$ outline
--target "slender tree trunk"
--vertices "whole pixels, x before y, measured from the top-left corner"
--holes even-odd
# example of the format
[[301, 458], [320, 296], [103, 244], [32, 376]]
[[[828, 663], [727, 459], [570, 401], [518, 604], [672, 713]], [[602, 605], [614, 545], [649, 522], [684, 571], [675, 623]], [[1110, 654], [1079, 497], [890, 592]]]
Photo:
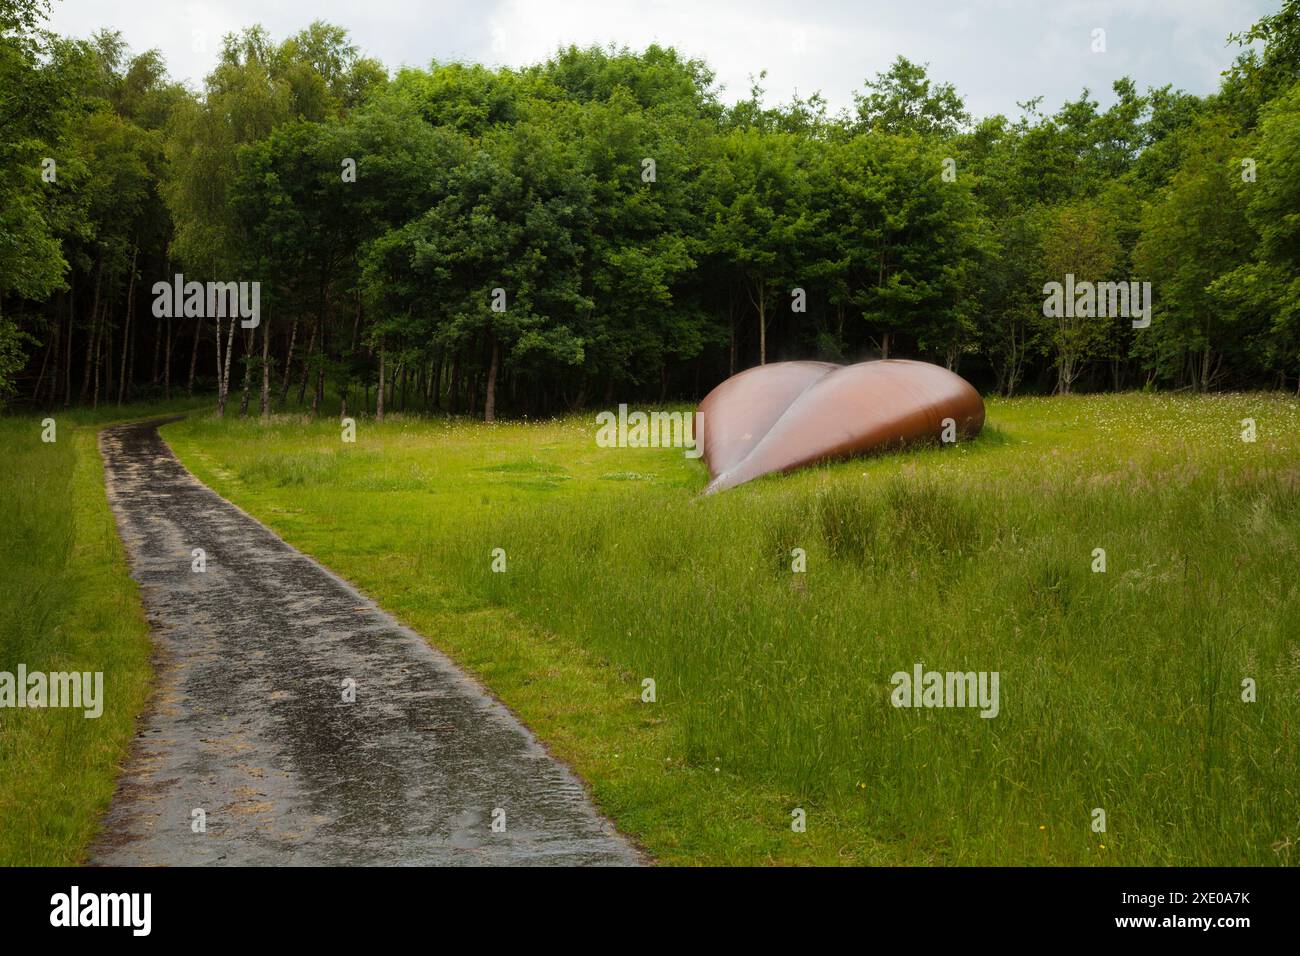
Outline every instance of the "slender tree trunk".
[[286, 401], [292, 373], [292, 364], [297, 332], [300, 318], [295, 314], [292, 324], [288, 347], [280, 399], [279, 404], [282, 410]]
[[243, 341], [243, 362], [244, 368], [242, 394], [239, 414], [241, 418], [247, 416], [251, 395], [251, 364], [252, 348], [255, 341], [255, 330], [244, 330]]
[[236, 316], [231, 316], [229, 322], [224, 357], [223, 386], [223, 408], [226, 401], [228, 401], [233, 350], [233, 344], [238, 323]]
[[112, 392], [113, 348], [114, 343], [113, 328], [109, 321], [111, 309], [111, 296], [106, 298], [103, 309], [103, 315], [101, 325], [102, 329], [101, 338], [105, 345], [103, 364], [104, 386], [103, 393], [107, 401]]
[[384, 420], [384, 401], [386, 366], [385, 365], [385, 356], [384, 339], [381, 335], [379, 351], [378, 385], [376, 403], [376, 419], [381, 422]]
[[[159, 322], [155, 330], [155, 345], [151, 380], [151, 384], [156, 386], [159, 382], [160, 374], [169, 381], [167, 370], [160, 373], [160, 344], [163, 337], [163, 323]], [[170, 359], [171, 334], [170, 316], [166, 317], [167, 348], [166, 353], [168, 362]], [[165, 262], [167, 274], [171, 274], [171, 263], [169, 259]]]
[[322, 274], [319, 290], [319, 311], [318, 324], [321, 330], [321, 359], [317, 364], [315, 389], [313, 398], [312, 411], [313, 418], [318, 416], [323, 401], [325, 360], [330, 355], [329, 340], [328, 312], [329, 308], [328, 293], [329, 287], [328, 272]]
[[[58, 326], [56, 325], [50, 339], [47, 341], [39, 374], [34, 388], [32, 392], [32, 402], [39, 405], [39, 396], [40, 390], [44, 382], [45, 375], [51, 353], [54, 352], [57, 346], [57, 332]], [[58, 359], [56, 355], [56, 364]]]
[[1076, 376], [1075, 367], [1075, 356], [1068, 352], [1062, 355], [1059, 367], [1058, 382], [1058, 394], [1067, 395], [1071, 393], [1072, 384]]
[[52, 366], [46, 407], [53, 408], [57, 406], [61, 382], [60, 380], [63, 358], [63, 344], [65, 320], [64, 316], [60, 314], [54, 328], [55, 334]]
[[201, 336], [202, 317], [195, 318], [194, 332], [187, 384], [187, 395], [193, 397], [198, 352]]
[[216, 326], [215, 338], [216, 346], [216, 363], [218, 394], [218, 417], [224, 417], [225, 400], [223, 384], [222, 363], [221, 315], [216, 315], [214, 319]]
[[218, 392], [219, 415], [224, 416], [224, 406], [222, 364], [222, 349], [221, 316], [217, 315], [213, 317], [216, 325], [215, 339], [216, 347], [216, 365]]
[[260, 400], [260, 415], [262, 419], [268, 419], [270, 412], [269, 398], [270, 380], [269, 344], [270, 334], [270, 322], [269, 317], [263, 316], [261, 321], [263, 330], [262, 341], [262, 378]]
[[126, 391], [128, 352], [128, 342], [130, 338], [132, 327], [132, 314], [134, 302], [134, 292], [136, 273], [136, 266], [138, 255], [138, 243], [133, 248], [131, 267], [128, 284], [128, 290], [120, 371], [117, 404], [122, 406]]
[[317, 364], [315, 388], [312, 406], [312, 412], [313, 418], [318, 417], [323, 401], [325, 386], [325, 362], [330, 354], [329, 329], [322, 318], [321, 349], [320, 359]]
[[165, 398], [171, 400], [171, 377], [170, 373], [172, 363], [173, 341], [172, 333], [173, 333], [172, 319], [169, 315], [165, 320], [166, 338], [163, 373]]
[[314, 325], [307, 352], [303, 365], [302, 379], [300, 385], [297, 402], [300, 407], [304, 404], [306, 388], [310, 373], [311, 361], [315, 353], [316, 343], [319, 330], [319, 320]]
[[489, 335], [491, 352], [489, 368], [486, 383], [486, 391], [484, 409], [484, 421], [489, 424], [495, 421], [497, 379], [499, 368], [499, 342], [494, 332], [490, 330]]
[[434, 410], [441, 410], [441, 386], [444, 355], [444, 351], [440, 348], [430, 377], [429, 388], [431, 402], [426, 402], [426, 407], [431, 404]]
[[80, 401], [84, 403], [88, 395], [94, 359], [97, 354], [96, 350], [99, 332], [99, 304], [102, 281], [102, 273], [103, 263], [101, 255], [97, 266], [95, 286], [92, 300], [90, 337], [87, 344], [85, 369], [80, 397]]
[[[231, 361], [235, 329], [238, 321], [236, 316], [229, 316], [229, 325], [223, 361], [219, 371], [220, 382], [219, 391], [218, 417], [224, 418], [225, 410], [228, 398]], [[220, 320], [218, 316], [217, 321], [218, 332], [217, 337], [220, 345]]]
[[160, 360], [162, 353], [162, 349], [163, 331], [162, 327], [163, 323], [159, 322], [154, 330], [154, 345], [150, 384], [155, 386], [158, 384], [161, 373], [160, 370]]
[[358, 346], [359, 336], [362, 314], [362, 298], [360, 288], [358, 285], [356, 296], [356, 305], [350, 351], [355, 354]]
[[133, 398], [135, 384], [135, 373], [137, 365], [137, 349], [140, 323], [134, 320], [129, 338], [129, 356], [126, 371], [126, 386], [125, 395], [127, 402]]
[[69, 307], [67, 319], [67, 331], [66, 352], [64, 374], [64, 408], [70, 407], [71, 387], [71, 371], [75, 309], [75, 279], [70, 285]]
[[450, 378], [448, 401], [450, 414], [454, 415], [458, 413], [459, 407], [460, 375], [460, 358], [459, 351], [453, 353]]
[[[96, 409], [100, 390], [100, 377], [101, 359], [103, 351], [103, 342], [104, 336], [102, 332], [97, 337], [94, 359], [93, 384], [92, 409]], [[99, 324], [102, 325], [106, 323], [106, 314], [99, 319]]]

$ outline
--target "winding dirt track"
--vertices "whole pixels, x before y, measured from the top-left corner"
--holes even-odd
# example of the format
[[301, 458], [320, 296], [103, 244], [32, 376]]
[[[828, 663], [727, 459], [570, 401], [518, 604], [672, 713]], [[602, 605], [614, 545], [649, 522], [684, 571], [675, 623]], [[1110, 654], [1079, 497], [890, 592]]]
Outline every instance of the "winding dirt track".
[[[99, 437], [110, 499], [154, 633], [157, 687], [89, 862], [109, 865], [636, 864], [639, 856], [592, 807], [578, 781], [511, 714], [431, 647], [343, 581], [199, 482], [180, 464], [155, 429], [163, 420], [108, 428]], [[191, 571], [193, 548], [206, 550], [206, 572]], [[193, 832], [195, 809], [206, 814], [206, 832]], [[344, 702], [343, 682], [355, 680], [355, 703]], [[505, 832], [491, 828], [496, 809], [504, 810]]]

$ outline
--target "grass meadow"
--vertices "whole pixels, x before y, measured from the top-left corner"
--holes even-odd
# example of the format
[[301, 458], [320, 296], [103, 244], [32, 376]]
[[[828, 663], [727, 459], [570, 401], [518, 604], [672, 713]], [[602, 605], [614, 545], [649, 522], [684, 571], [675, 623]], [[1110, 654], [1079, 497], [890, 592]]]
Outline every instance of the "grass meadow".
[[[1222, 865], [1298, 863], [1300, 831], [1300, 404], [1282, 395], [1125, 395], [990, 400], [986, 432], [970, 443], [837, 463], [701, 499], [705, 468], [676, 450], [597, 448], [594, 415], [518, 425], [407, 417], [359, 421], [355, 444], [343, 443], [337, 421], [281, 416], [267, 423], [196, 416], [162, 432], [197, 476], [358, 585], [473, 672], [585, 778], [600, 806], [663, 863]], [[891, 675], [920, 663], [934, 671], [998, 671], [1001, 713], [987, 720], [971, 709], [900, 709], [890, 705]], [[793, 549], [805, 550], [807, 572], [792, 572]], [[495, 548], [506, 551], [506, 572], [491, 571]], [[1244, 418], [1255, 419], [1257, 440], [1242, 441]], [[791, 829], [795, 808], [805, 811], [806, 831]], [[1094, 572], [1096, 548], [1105, 549], [1106, 571]], [[642, 700], [645, 679], [654, 680], [655, 701]]]
[[0, 708], [0, 865], [67, 865], [79, 863], [113, 792], [118, 770], [133, 735], [135, 719], [146, 703], [151, 670], [148, 629], [106, 498], [96, 436], [99, 427], [112, 421], [201, 406], [202, 400], [54, 413], [56, 441], [42, 442], [42, 415], [0, 418], [0, 669], [13, 674], [21, 662], [30, 671], [99, 671], [104, 673], [104, 709], [100, 718], [86, 719], [81, 710]]

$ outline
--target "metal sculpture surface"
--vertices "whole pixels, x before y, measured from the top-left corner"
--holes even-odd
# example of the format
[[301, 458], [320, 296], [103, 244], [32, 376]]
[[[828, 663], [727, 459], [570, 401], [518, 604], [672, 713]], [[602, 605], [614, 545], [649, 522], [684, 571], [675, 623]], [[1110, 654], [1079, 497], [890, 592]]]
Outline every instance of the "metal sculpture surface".
[[961, 377], [938, 365], [908, 360], [881, 360], [843, 366], [820, 362], [784, 362], [755, 367], [732, 376], [710, 392], [699, 405], [705, 462], [711, 479], [705, 494], [727, 489], [773, 472], [788, 472], [817, 462], [845, 458], [941, 437], [950, 418], [953, 436], [973, 436], [982, 429], [986, 412], [980, 394]]

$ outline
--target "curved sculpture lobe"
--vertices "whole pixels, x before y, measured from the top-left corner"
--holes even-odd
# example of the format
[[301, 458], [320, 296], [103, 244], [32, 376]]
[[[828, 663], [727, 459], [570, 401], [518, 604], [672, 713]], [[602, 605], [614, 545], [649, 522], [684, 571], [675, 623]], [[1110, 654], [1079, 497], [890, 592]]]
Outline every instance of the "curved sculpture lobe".
[[704, 457], [711, 478], [734, 467], [747, 456], [798, 396], [813, 384], [841, 366], [826, 362], [794, 361], [754, 367], [735, 374], [714, 388], [698, 406], [700, 435], [696, 436], [705, 452]]
[[941, 436], [944, 418], [953, 418], [959, 436], [977, 435], [985, 420], [984, 404], [977, 391], [961, 377], [937, 365], [907, 360], [880, 360], [843, 367], [816, 363], [779, 363], [750, 369], [720, 384], [701, 403], [704, 456], [712, 480], [704, 493], [723, 490], [772, 472], [786, 472], [821, 461], [843, 458]]

